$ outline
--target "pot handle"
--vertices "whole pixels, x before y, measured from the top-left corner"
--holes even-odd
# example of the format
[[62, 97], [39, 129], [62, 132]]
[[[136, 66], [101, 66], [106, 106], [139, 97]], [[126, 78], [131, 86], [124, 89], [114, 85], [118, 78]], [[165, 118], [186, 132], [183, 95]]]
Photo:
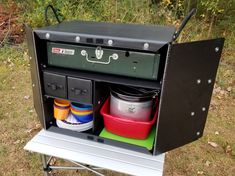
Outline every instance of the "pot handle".
[[178, 37], [182, 31], [183, 29], [186, 25], [192, 16], [196, 13], [197, 9], [195, 8], [193, 8], [184, 19], [177, 31], [175, 32], [173, 36], [173, 40], [171, 41], [175, 41]]

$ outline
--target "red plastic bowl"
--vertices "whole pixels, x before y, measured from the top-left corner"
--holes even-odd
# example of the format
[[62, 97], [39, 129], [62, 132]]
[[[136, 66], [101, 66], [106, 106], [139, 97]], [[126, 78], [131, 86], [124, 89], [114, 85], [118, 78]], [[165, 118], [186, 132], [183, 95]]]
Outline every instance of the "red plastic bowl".
[[129, 138], [141, 139], [145, 139], [147, 138], [152, 126], [155, 122], [157, 118], [158, 113], [157, 109], [152, 120], [148, 122], [143, 122], [130, 120], [122, 118], [115, 117], [111, 115], [110, 114], [110, 98], [108, 98], [101, 109], [100, 113], [103, 115], [104, 121], [104, 125], [107, 131], [117, 135]]

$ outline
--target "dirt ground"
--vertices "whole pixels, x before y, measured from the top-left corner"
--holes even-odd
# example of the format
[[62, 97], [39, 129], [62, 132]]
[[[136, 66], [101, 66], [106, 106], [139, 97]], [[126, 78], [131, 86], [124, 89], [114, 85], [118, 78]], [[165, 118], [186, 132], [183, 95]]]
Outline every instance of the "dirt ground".
[[19, 22], [19, 19], [18, 14], [20, 10], [14, 3], [10, 4], [9, 7], [3, 6], [0, 2], [0, 47], [7, 43], [10, 44], [15, 44], [22, 43], [22, 42], [24, 39], [24, 35], [23, 24]]

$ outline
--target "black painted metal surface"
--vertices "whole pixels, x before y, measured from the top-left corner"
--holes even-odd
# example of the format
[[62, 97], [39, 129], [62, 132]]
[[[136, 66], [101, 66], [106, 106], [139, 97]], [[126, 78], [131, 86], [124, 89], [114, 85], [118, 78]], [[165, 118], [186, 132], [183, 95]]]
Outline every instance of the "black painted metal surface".
[[43, 72], [44, 88], [46, 94], [49, 95], [65, 99], [67, 99], [67, 79], [65, 75], [58, 74], [54, 74], [49, 72]]
[[223, 46], [224, 39], [215, 39], [213, 40], [201, 41], [186, 43], [172, 45], [169, 51], [164, 74], [162, 94], [161, 93], [160, 109], [157, 127], [157, 135], [154, 154], [158, 153], [162, 153], [181, 146], [197, 139], [202, 136], [206, 120], [211, 98], [213, 88], [217, 70]]
[[[84, 88], [89, 87], [91, 94], [82, 101], [88, 103], [93, 103], [94, 109], [94, 126], [93, 131], [95, 135], [98, 135], [103, 126], [102, 118], [99, 113], [100, 108], [109, 94], [109, 84], [118, 84], [157, 89], [161, 89], [159, 117], [157, 124], [157, 133], [153, 153], [154, 155], [165, 152], [196, 140], [202, 136], [206, 120], [215, 78], [223, 46], [224, 39], [218, 39], [170, 45], [175, 28], [137, 25], [117, 25], [105, 23], [77, 22], [68, 22], [35, 30], [33, 34], [30, 28], [26, 26], [26, 31], [28, 43], [29, 54], [32, 58], [30, 61], [33, 86], [34, 105], [40, 121], [43, 127], [47, 129], [53, 126], [54, 121], [52, 107], [53, 101], [52, 97], [47, 99], [43, 96], [61, 97], [57, 95], [47, 95], [43, 87], [44, 86], [43, 71], [48, 71], [52, 73], [79, 78], [88, 80], [94, 83]], [[76, 43], [81, 46], [96, 45], [103, 46], [106, 48], [118, 49], [140, 50], [149, 53], [157, 52], [161, 54], [160, 70], [164, 71], [163, 80], [163, 84], [160, 84], [159, 80], [156, 81], [119, 76], [101, 73], [100, 74], [83, 71], [78, 71], [61, 68], [51, 67], [47, 65], [48, 61], [46, 45], [47, 41]], [[119, 144], [115, 141], [108, 142], [104, 139], [104, 143], [120, 146], [124, 143]], [[125, 145], [129, 150], [135, 150], [135, 146], [131, 145]], [[147, 50], [142, 47], [145, 42], [150, 44]], [[113, 40], [112, 47], [108, 43], [109, 39]], [[76, 36], [80, 36], [80, 40], [76, 41]], [[63, 129], [56, 129], [63, 133]], [[49, 33], [49, 38], [45, 37]], [[166, 54], [167, 52], [167, 58], [165, 63]], [[76, 134], [81, 134], [74, 132], [70, 132]], [[73, 86], [75, 92], [76, 87]], [[80, 93], [78, 89], [77, 93]]]
[[32, 83], [33, 97], [33, 101], [36, 113], [37, 113], [39, 120], [43, 128], [44, 127], [45, 127], [44, 113], [42, 99], [41, 85], [40, 84], [39, 71], [35, 47], [35, 42], [34, 35], [32, 29], [28, 26], [27, 25], [25, 26], [27, 41], [29, 54], [30, 60], [30, 67]]
[[80, 103], [88, 104], [92, 104], [92, 81], [90, 80], [83, 79], [72, 77], [68, 77], [68, 98], [69, 100], [76, 101]]
[[[70, 22], [65, 22], [51, 26], [45, 27], [35, 30], [35, 33], [40, 37], [38, 38], [54, 41], [84, 44], [115, 47], [118, 48], [125, 48], [130, 49], [143, 50], [155, 52], [159, 50], [163, 46], [171, 42], [175, 31], [175, 27], [169, 26], [148, 25], [128, 24], [117, 24], [100, 22], [78, 21], [72, 21]], [[149, 47], [147, 49], [143, 48], [145, 43], [149, 43]], [[109, 44], [109, 40], [112, 40], [112, 44]], [[78, 40], [77, 36], [79, 36], [79, 42]]]

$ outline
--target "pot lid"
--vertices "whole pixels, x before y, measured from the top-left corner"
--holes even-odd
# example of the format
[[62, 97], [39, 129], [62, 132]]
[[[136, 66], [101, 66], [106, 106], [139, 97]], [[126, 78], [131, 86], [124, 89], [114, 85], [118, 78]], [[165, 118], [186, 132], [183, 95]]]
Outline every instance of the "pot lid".
[[153, 97], [157, 95], [157, 91], [155, 90], [150, 90], [142, 88], [138, 88], [127, 86], [114, 86], [116, 87], [111, 87], [111, 94], [117, 98], [119, 98], [123, 100], [134, 102], [138, 102], [147, 101], [151, 100]]

